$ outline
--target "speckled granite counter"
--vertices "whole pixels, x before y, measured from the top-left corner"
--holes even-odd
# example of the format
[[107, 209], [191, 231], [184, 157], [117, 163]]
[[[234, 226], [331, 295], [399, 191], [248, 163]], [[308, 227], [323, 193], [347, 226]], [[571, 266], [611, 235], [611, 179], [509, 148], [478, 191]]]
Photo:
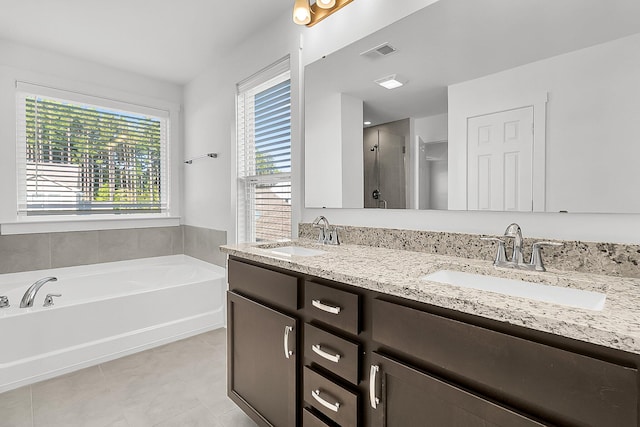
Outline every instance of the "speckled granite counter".
[[[490, 261], [473, 260], [426, 253], [355, 245], [325, 246], [301, 239], [297, 241], [270, 245], [258, 244], [243, 244], [222, 246], [221, 250], [230, 255], [379, 292], [530, 328], [625, 351], [640, 354], [640, 279], [626, 278], [552, 270], [542, 273], [500, 269], [494, 269]], [[499, 294], [420, 280], [420, 277], [442, 269], [462, 271], [602, 292], [607, 294], [605, 306], [602, 311], [585, 310]], [[291, 244], [325, 251], [322, 255], [310, 256], [288, 256], [275, 254], [267, 249]]]

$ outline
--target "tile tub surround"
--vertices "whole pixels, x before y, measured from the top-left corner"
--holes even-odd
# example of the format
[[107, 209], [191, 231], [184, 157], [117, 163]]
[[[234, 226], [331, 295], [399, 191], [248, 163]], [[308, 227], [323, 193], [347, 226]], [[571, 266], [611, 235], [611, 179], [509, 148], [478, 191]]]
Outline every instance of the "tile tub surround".
[[[406, 250], [453, 256], [472, 259], [493, 260], [497, 251], [494, 243], [480, 240], [481, 235], [427, 231], [347, 226], [341, 226], [340, 237], [342, 243], [371, 246], [375, 247]], [[561, 247], [544, 247], [543, 252], [543, 259], [547, 267], [561, 270], [600, 274], [623, 277], [640, 278], [640, 245], [631, 245], [607, 243], [572, 241], [557, 241], [565, 244]], [[299, 223], [299, 238], [317, 239], [318, 231], [308, 223]], [[525, 259], [529, 260], [532, 243], [550, 239], [525, 237], [523, 245]]]
[[[494, 269], [490, 261], [461, 258], [421, 252], [347, 244], [338, 246], [320, 245], [311, 240], [301, 239], [293, 242], [282, 242], [273, 245], [280, 246], [293, 244], [322, 250], [327, 253], [308, 257], [279, 255], [264, 249], [265, 245], [245, 244], [224, 246], [220, 249], [227, 254], [278, 267], [379, 292], [558, 335], [634, 353], [640, 354], [640, 279], [616, 277], [577, 272], [570, 272], [550, 269], [546, 273], [499, 269]], [[607, 299], [603, 311], [592, 311], [539, 302], [527, 299], [425, 281], [419, 278], [439, 270], [455, 270], [576, 288], [606, 293]]]
[[104, 230], [8, 235], [0, 235], [0, 274], [117, 261], [180, 254], [185, 254], [224, 267], [225, 263], [224, 256], [217, 250], [218, 246], [226, 243], [226, 232], [206, 228], [185, 225], [181, 226]]
[[18, 389], [0, 394], [0, 426], [25, 427], [106, 427], [196, 426], [219, 427], [257, 427], [226, 395], [226, 328], [212, 331], [138, 353]]
[[187, 225], [183, 226], [184, 234], [184, 254], [188, 255], [201, 260], [224, 267], [225, 265], [225, 256], [217, 249], [222, 245], [227, 243], [226, 231], [223, 231]]

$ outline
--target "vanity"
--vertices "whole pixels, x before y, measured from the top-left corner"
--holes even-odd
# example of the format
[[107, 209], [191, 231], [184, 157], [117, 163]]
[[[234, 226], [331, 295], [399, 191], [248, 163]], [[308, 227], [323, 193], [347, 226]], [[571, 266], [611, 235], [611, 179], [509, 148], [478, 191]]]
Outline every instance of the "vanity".
[[[231, 399], [261, 426], [505, 426], [640, 426], [639, 410], [640, 320], [640, 280], [563, 271], [525, 272], [494, 269], [490, 262], [399, 250], [353, 245], [328, 246], [302, 240], [271, 245], [245, 244], [222, 247], [228, 254], [228, 393]], [[602, 309], [577, 308], [430, 281], [426, 276], [444, 270], [544, 283], [607, 294]]]

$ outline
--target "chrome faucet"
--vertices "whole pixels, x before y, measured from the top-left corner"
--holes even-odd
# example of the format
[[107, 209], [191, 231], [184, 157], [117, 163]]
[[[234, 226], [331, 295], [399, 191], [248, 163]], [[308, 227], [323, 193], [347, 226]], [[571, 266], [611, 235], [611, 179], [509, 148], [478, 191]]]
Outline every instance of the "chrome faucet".
[[543, 261], [541, 249], [545, 246], [562, 246], [564, 243], [557, 242], [543, 241], [534, 243], [532, 249], [532, 254], [529, 263], [525, 263], [522, 251], [523, 243], [522, 231], [518, 224], [512, 223], [507, 228], [504, 233], [503, 237], [514, 239], [511, 260], [507, 259], [505, 248], [506, 241], [502, 238], [492, 237], [481, 237], [482, 240], [497, 242], [498, 246], [495, 258], [493, 263], [494, 267], [512, 268], [525, 270], [546, 271]]
[[504, 237], [510, 238], [514, 239], [512, 256], [511, 261], [516, 264], [524, 264], [522, 249], [523, 239], [522, 235], [521, 228], [518, 224], [512, 222], [506, 229], [504, 233]]
[[326, 243], [326, 237], [329, 231], [330, 226], [328, 220], [323, 216], [319, 216], [313, 221], [312, 226], [319, 229], [318, 243]]
[[36, 295], [39, 290], [42, 286], [50, 281], [57, 281], [57, 277], [46, 277], [37, 281], [30, 286], [23, 296], [21, 301], [20, 308], [25, 308], [32, 307]]
[[335, 226], [331, 226], [325, 216], [319, 216], [313, 221], [312, 226], [319, 229], [318, 242], [322, 244], [339, 245], [340, 241], [338, 231], [342, 228]]

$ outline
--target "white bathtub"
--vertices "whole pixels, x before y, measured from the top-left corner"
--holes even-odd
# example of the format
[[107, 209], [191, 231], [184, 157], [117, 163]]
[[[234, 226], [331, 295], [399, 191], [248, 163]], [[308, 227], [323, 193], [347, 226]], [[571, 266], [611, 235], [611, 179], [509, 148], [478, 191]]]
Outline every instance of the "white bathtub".
[[[0, 309], [0, 393], [18, 387], [210, 330], [223, 326], [225, 321], [224, 293], [226, 289], [225, 269], [184, 255], [175, 255], [154, 258], [0, 275], [0, 296], [8, 295], [11, 307]], [[46, 276], [56, 276], [58, 281], [46, 283], [39, 291], [32, 308], [19, 308], [22, 296], [31, 283]], [[63, 297], [55, 298], [55, 306], [42, 307], [46, 293], [60, 293]]]

